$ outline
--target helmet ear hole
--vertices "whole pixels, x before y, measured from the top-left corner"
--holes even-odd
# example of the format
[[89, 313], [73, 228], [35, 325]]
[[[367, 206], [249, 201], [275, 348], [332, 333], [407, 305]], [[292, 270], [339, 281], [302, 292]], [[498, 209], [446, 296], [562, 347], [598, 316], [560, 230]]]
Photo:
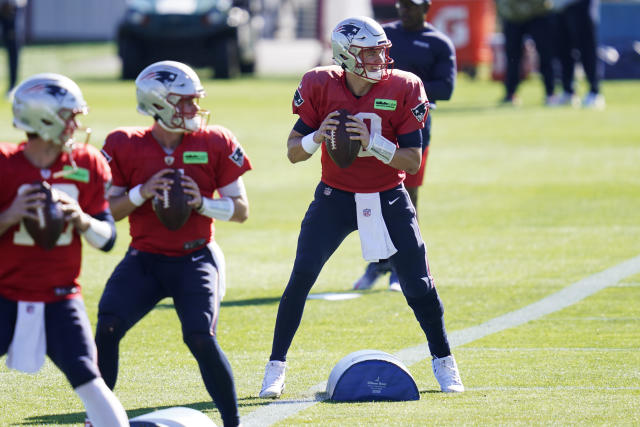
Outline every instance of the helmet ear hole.
[[163, 106], [156, 103], [153, 103], [154, 108], [156, 108], [158, 110], [163, 110], [164, 108]]
[[54, 123], [46, 119], [41, 119], [41, 122], [47, 126], [50, 126]]

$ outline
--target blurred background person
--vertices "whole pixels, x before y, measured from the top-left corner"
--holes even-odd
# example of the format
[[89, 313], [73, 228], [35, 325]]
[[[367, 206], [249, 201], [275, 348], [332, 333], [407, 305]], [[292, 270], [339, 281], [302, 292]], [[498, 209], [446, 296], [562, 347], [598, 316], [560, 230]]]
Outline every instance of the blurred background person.
[[506, 93], [502, 101], [505, 104], [517, 105], [516, 91], [521, 79], [521, 68], [524, 40], [527, 35], [533, 39], [539, 58], [539, 71], [543, 81], [545, 92], [545, 103], [550, 106], [556, 102], [553, 96], [554, 88], [554, 78], [552, 65], [553, 51], [553, 38], [552, 5], [551, 0], [496, 0], [497, 12], [502, 24], [502, 28], [505, 40], [505, 51], [507, 60], [505, 81], [504, 81]]
[[[430, 103], [430, 109], [434, 109], [436, 100], [450, 100], [454, 88], [456, 76], [456, 59], [454, 45], [448, 37], [429, 23], [425, 21], [432, 2], [431, 0], [397, 0], [396, 5], [399, 20], [383, 25], [385, 32], [391, 43], [390, 56], [394, 61], [394, 68], [415, 73], [422, 81]], [[423, 184], [431, 133], [431, 114], [428, 114], [422, 133], [422, 160], [418, 174], [407, 174], [404, 183], [417, 214], [418, 188]], [[388, 260], [368, 264], [364, 274], [354, 283], [353, 288], [359, 290], [370, 289], [380, 276], [390, 271], [389, 290], [401, 292], [399, 281]]]
[[554, 100], [557, 105], [572, 105], [576, 106], [580, 104], [580, 100], [575, 91], [574, 79], [575, 75], [576, 54], [578, 54], [589, 86], [589, 91], [582, 100], [582, 106], [589, 108], [604, 108], [605, 104], [604, 96], [600, 92], [600, 81], [602, 70], [597, 55], [597, 29], [599, 21], [599, 0], [555, 0], [554, 5], [556, 9], [555, 43], [557, 55], [561, 66], [561, 77], [563, 93]]
[[7, 50], [9, 71], [9, 79], [7, 93], [11, 91], [15, 85], [17, 80], [19, 53], [22, 42], [22, 37], [24, 12], [27, 0], [0, 0], [0, 22], [2, 26], [2, 37], [4, 46]]

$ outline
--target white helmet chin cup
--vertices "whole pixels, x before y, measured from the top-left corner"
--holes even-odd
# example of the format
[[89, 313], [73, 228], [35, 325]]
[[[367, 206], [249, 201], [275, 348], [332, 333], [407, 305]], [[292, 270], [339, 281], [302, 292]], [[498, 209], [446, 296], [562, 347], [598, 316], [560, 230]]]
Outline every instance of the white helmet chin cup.
[[[374, 83], [388, 79], [393, 62], [388, 55], [391, 44], [379, 23], [368, 17], [356, 17], [342, 20], [331, 33], [331, 40], [334, 62], [345, 70]], [[365, 51], [373, 49], [383, 52], [378, 63], [366, 63]]]
[[64, 147], [72, 142], [73, 133], [78, 128], [74, 118], [76, 114], [87, 114], [88, 107], [77, 84], [67, 77], [53, 73], [44, 73], [35, 75], [21, 82], [13, 91], [11, 95], [12, 99], [13, 121], [14, 126], [29, 133], [37, 134], [42, 139], [53, 142]]
[[209, 113], [205, 110], [199, 109], [195, 115], [189, 117], [180, 111], [178, 105], [182, 98], [193, 98], [198, 99], [205, 96], [205, 91], [196, 73], [187, 65], [174, 61], [161, 61], [150, 65], [143, 70], [136, 79], [137, 110], [142, 114], [152, 116], [166, 131], [179, 133], [196, 131], [204, 127]]

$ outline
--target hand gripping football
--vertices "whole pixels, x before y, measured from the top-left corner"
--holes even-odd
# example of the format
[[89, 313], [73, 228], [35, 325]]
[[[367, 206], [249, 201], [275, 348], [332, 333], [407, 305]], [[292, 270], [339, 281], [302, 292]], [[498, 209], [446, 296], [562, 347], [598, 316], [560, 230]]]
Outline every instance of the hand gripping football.
[[191, 206], [187, 204], [191, 199], [191, 196], [184, 193], [182, 185], [182, 171], [174, 168], [173, 172], [165, 174], [164, 177], [172, 179], [173, 182], [169, 190], [164, 190], [163, 195], [163, 200], [156, 196], [152, 200], [152, 207], [161, 223], [170, 230], [177, 230], [183, 226], [188, 220], [192, 210]]
[[330, 132], [331, 138], [325, 140], [325, 146], [328, 153], [334, 162], [341, 168], [346, 168], [351, 165], [357, 156], [361, 146], [360, 141], [349, 139], [353, 134], [347, 131], [346, 123], [352, 121], [346, 117], [351, 113], [344, 109], [340, 109], [338, 115], [332, 118], [339, 121], [336, 130]]
[[38, 246], [46, 250], [52, 249], [56, 244], [66, 224], [64, 213], [56, 195], [47, 182], [41, 182], [39, 192], [45, 193], [45, 198], [42, 207], [36, 209], [37, 220], [29, 218], [24, 218], [23, 221], [27, 232]]

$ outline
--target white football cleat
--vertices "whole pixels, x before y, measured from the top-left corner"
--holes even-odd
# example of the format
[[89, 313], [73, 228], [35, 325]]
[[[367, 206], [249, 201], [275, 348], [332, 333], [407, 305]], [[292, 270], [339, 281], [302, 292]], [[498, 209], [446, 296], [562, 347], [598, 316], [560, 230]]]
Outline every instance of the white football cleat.
[[456, 362], [453, 355], [441, 358], [436, 358], [432, 360], [432, 365], [435, 377], [440, 385], [442, 392], [464, 392], [464, 387], [461, 380]]
[[262, 388], [259, 394], [259, 398], [279, 398], [284, 390], [285, 384], [285, 378], [286, 362], [274, 360], [267, 363], [265, 369], [265, 373], [262, 385]]

